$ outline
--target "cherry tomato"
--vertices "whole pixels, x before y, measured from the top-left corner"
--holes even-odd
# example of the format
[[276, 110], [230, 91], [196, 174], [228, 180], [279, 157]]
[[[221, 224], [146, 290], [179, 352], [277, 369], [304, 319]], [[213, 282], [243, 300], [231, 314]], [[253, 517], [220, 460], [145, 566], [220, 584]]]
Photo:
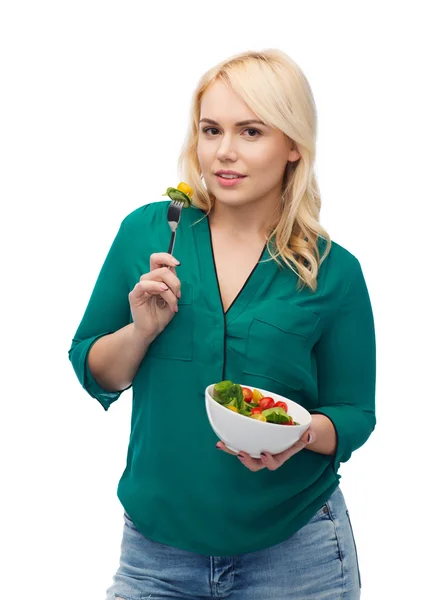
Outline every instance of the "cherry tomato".
[[262, 413], [262, 409], [260, 407], [256, 407], [251, 410], [251, 415], [256, 414], [260, 414]]
[[288, 413], [288, 407], [287, 403], [282, 401], [277, 401], [275, 405], [277, 407], [282, 407], [286, 413], [287, 411]]
[[248, 403], [250, 403], [252, 399], [253, 395], [253, 391], [248, 388], [244, 387], [242, 387], [243, 396], [245, 401]]
[[260, 400], [259, 405], [263, 412], [263, 410], [266, 410], [272, 408], [275, 406], [275, 401], [270, 397], [265, 397]]

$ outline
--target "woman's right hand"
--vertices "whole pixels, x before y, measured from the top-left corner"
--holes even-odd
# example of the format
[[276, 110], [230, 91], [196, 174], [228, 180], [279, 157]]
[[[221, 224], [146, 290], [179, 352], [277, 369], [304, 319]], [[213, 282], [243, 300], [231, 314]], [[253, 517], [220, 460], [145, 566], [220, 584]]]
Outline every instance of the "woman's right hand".
[[[129, 295], [129, 301], [135, 329], [145, 337], [155, 339], [164, 329], [178, 311], [177, 303], [181, 294], [180, 290], [181, 284], [176, 275], [175, 267], [180, 263], [168, 253], [155, 253], [150, 256], [150, 272], [141, 276], [139, 281]], [[158, 302], [160, 296], [166, 303], [162, 309], [162, 302]]]

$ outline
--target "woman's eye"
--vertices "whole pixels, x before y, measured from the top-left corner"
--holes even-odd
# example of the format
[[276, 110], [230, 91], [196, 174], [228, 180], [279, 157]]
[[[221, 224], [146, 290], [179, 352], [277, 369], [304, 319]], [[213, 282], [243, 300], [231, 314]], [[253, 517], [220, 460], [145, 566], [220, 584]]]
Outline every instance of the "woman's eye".
[[[250, 135], [247, 137], [256, 137], [261, 135], [261, 133], [259, 130], [252, 128], [248, 128], [243, 131], [252, 132], [253, 132], [257, 135]], [[203, 128], [203, 133], [207, 133], [206, 134], [210, 131], [213, 136], [215, 134], [212, 132], [216, 132], [219, 130], [218, 129], [213, 127]]]
[[210, 128], [204, 128], [203, 131], [204, 133], [208, 133], [210, 131], [218, 131], [216, 130], [218, 129], [214, 128], [208, 127]]
[[[256, 129], [250, 128], [251, 129], [247, 129], [244, 131], [249, 131], [254, 132], [259, 135], [261, 135], [261, 132]], [[251, 135], [248, 137], [256, 137]]]

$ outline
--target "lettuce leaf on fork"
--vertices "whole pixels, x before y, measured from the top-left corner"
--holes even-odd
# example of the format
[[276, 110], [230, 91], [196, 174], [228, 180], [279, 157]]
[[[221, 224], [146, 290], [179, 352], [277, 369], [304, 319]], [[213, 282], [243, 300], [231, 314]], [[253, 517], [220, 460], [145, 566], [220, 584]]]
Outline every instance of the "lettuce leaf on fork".
[[185, 208], [190, 208], [192, 201], [193, 189], [185, 182], [180, 182], [176, 188], [172, 187], [168, 187], [165, 194], [162, 196], [168, 196], [172, 200], [183, 202]]

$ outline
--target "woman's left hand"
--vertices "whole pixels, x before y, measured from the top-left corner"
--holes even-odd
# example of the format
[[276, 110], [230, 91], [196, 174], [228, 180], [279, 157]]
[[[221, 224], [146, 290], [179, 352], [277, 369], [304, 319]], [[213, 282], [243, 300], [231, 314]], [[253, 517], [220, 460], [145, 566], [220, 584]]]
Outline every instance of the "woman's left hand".
[[290, 458], [304, 448], [307, 444], [315, 442], [316, 438], [316, 434], [310, 426], [301, 439], [292, 446], [281, 453], [273, 455], [267, 452], [261, 453], [261, 458], [259, 459], [252, 458], [249, 454], [241, 451], [238, 454], [228, 449], [222, 441], [218, 442], [216, 446], [219, 449], [230, 454], [237, 456], [242, 464], [250, 470], [255, 472], [265, 468], [272, 470], [276, 470]]

